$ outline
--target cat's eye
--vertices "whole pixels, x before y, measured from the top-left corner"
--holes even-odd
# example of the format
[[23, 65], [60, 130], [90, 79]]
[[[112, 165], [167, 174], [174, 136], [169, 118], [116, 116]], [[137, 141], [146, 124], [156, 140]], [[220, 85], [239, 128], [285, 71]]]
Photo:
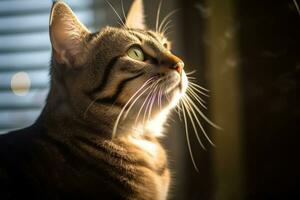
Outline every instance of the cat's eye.
[[141, 48], [136, 46], [135, 47], [131, 47], [127, 52], [127, 54], [130, 58], [140, 61], [144, 61], [145, 59], [144, 53], [143, 52]]

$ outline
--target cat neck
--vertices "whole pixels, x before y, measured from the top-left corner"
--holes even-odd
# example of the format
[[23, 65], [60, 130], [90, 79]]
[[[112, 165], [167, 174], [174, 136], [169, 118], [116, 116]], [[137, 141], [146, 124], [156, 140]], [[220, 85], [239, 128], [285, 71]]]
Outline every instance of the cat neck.
[[[73, 136], [74, 135], [85, 135], [90, 134], [99, 137], [105, 138], [109, 138], [111, 134], [112, 126], [111, 124], [106, 122], [88, 119], [85, 119], [83, 114], [71, 103], [69, 98], [66, 89], [62, 83], [56, 82], [52, 80], [51, 86], [46, 102], [46, 104], [40, 116], [36, 123], [42, 124], [46, 129], [48, 133], [52, 134], [65, 139]], [[113, 118], [116, 116], [111, 116], [109, 117]]]
[[154, 118], [147, 120], [144, 124], [143, 120], [139, 120], [142, 122], [138, 124], [132, 126], [135, 131], [134, 134], [139, 136], [142, 135], [151, 135], [157, 137], [161, 137], [163, 136], [164, 128], [167, 118], [170, 112], [170, 108], [166, 108], [164, 109], [154, 116], [152, 117]]

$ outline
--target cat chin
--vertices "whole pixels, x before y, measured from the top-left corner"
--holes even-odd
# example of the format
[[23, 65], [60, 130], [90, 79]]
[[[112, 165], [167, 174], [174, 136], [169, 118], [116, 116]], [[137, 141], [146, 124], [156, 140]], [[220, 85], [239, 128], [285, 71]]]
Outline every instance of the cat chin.
[[169, 103], [169, 106], [167, 107], [172, 108], [176, 107], [178, 103], [184, 94], [184, 92], [183, 94], [180, 88], [176, 88], [173, 92], [171, 100]]
[[185, 94], [188, 86], [188, 80], [186, 75], [184, 71], [183, 72], [181, 78], [181, 79], [178, 84], [174, 87], [169, 89], [171, 90], [167, 92], [172, 98], [171, 97], [170, 107], [172, 108], [176, 107], [176, 106], [180, 100]]

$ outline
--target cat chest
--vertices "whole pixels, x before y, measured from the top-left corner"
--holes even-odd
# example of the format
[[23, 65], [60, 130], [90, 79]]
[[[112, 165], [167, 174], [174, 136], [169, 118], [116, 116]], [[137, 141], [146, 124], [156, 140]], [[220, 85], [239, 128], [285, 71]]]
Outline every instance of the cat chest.
[[[167, 160], [164, 149], [162, 148], [160, 144], [146, 140], [135, 138], [131, 138], [131, 142], [138, 153], [137, 157], [139, 157], [144, 165], [144, 171], [140, 177], [142, 183], [143, 181], [148, 194], [151, 194], [148, 199], [165, 200], [167, 197], [170, 180], [170, 173], [167, 166]], [[135, 152], [130, 152], [133, 153]]]
[[[110, 142], [105, 144], [92, 145], [86, 143], [80, 142], [78, 146], [73, 146], [73, 151], [78, 158], [75, 164], [67, 162], [67, 165], [72, 166], [73, 170], [64, 171], [61, 175], [58, 182], [63, 188], [76, 193], [81, 190], [86, 191], [87, 189], [89, 194], [100, 192], [98, 188], [102, 188], [110, 194], [120, 194], [122, 196], [134, 196], [134, 199], [161, 200], [165, 200], [167, 196], [169, 186], [170, 178], [165, 152], [159, 143], [153, 143], [149, 141], [141, 140], [135, 139], [137, 140], [127, 140], [125, 144], [122, 141], [122, 145]], [[65, 180], [76, 180], [71, 182]]]

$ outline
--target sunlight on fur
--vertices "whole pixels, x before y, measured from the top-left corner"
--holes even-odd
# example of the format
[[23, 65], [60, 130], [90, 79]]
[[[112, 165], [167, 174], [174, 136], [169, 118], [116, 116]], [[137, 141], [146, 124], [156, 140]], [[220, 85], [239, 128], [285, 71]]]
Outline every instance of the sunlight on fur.
[[[203, 121], [217, 128], [215, 124], [208, 119], [201, 109], [206, 107], [202, 96], [207, 97], [208, 90], [195, 83], [189, 73], [185, 73], [184, 61], [172, 51], [171, 43], [166, 36], [171, 26], [170, 18], [176, 11], [170, 13], [160, 21], [161, 1], [158, 8], [155, 32], [145, 26], [143, 0], [134, 0], [126, 17], [122, 3], [123, 20], [111, 3], [107, 2], [120, 20], [120, 26], [115, 27], [107, 26], [96, 32], [92, 33], [82, 24], [67, 4], [62, 1], [54, 1], [50, 15], [49, 31], [52, 48], [50, 67], [51, 85], [44, 109], [37, 120], [32, 126], [0, 136], [0, 157], [7, 165], [0, 168], [5, 180], [11, 178], [9, 184], [13, 185], [6, 194], [14, 199], [23, 199], [23, 192], [25, 186], [29, 195], [33, 194], [41, 199], [49, 199], [46, 194], [53, 194], [53, 199], [73, 199], [77, 197], [81, 199], [100, 199], [123, 199], [166, 200], [171, 182], [171, 174], [166, 150], [159, 139], [167, 133], [166, 126], [169, 115], [174, 111], [183, 116], [187, 143], [193, 165], [197, 168], [190, 143], [189, 126], [191, 125], [200, 145], [205, 149], [200, 136], [201, 132], [210, 144], [214, 145], [202, 125]], [[31, 87], [26, 74], [21, 74], [23, 86]], [[19, 83], [12, 80], [12, 89], [16, 89]], [[7, 187], [0, 187], [0, 190], [7, 192]], [[12, 166], [16, 173], [10, 174]], [[24, 173], [24, 165], [29, 172]], [[29, 162], [23, 158], [31, 158]]]

